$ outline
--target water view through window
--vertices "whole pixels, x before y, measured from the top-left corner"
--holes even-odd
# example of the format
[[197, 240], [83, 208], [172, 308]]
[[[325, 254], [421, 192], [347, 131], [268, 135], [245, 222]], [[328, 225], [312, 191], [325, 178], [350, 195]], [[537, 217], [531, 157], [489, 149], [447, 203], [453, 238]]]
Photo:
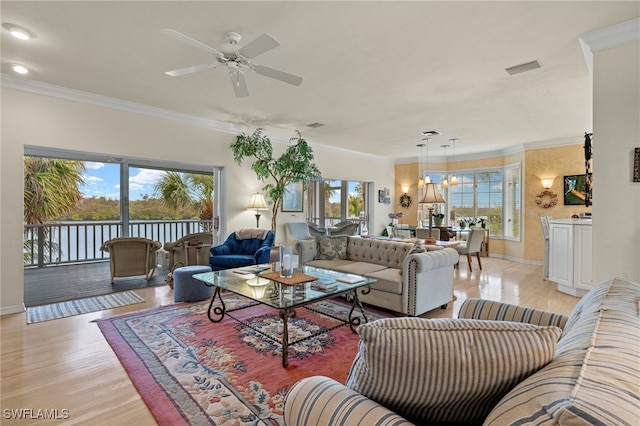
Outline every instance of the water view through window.
[[[209, 173], [130, 166], [125, 163], [114, 163], [25, 156], [25, 218], [24, 265], [39, 265], [77, 262], [107, 259], [108, 255], [99, 250], [102, 243], [112, 238], [125, 236], [150, 238], [162, 243], [175, 240], [189, 233], [211, 230], [213, 210], [213, 173]], [[54, 186], [49, 183], [53, 178], [62, 183]]]

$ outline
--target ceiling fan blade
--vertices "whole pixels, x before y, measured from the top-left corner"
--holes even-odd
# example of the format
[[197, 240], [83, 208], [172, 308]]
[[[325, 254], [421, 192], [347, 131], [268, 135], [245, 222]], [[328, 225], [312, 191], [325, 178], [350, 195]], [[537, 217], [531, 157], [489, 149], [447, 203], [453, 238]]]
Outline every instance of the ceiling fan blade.
[[230, 78], [236, 97], [246, 97], [249, 95], [246, 83], [244, 77], [243, 73], [238, 69], [230, 68], [229, 73]]
[[267, 34], [263, 34], [247, 44], [241, 48], [238, 52], [240, 55], [246, 58], [252, 58], [264, 53], [277, 47], [281, 45], [276, 39], [271, 36]]
[[171, 29], [163, 29], [159, 31], [165, 35], [175, 39], [196, 49], [220, 57], [224, 57], [224, 55], [219, 51], [207, 45], [189, 37], [175, 30]]
[[303, 82], [303, 78], [301, 77], [260, 65], [253, 65], [252, 68], [256, 73], [268, 77], [273, 78], [292, 85], [299, 86]]
[[210, 64], [204, 64], [187, 67], [169, 71], [164, 73], [170, 76], [176, 77], [197, 72], [216, 68], [221, 65], [218, 63], [212, 63]]

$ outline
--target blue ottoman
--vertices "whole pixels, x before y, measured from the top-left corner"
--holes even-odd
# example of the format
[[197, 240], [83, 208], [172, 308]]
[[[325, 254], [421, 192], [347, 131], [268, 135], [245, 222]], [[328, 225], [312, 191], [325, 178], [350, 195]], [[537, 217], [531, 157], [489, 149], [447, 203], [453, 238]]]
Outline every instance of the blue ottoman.
[[174, 270], [173, 274], [174, 284], [174, 302], [191, 302], [204, 300], [213, 296], [212, 288], [208, 286], [203, 282], [192, 277], [194, 274], [210, 272], [212, 271], [210, 266], [195, 265], [191, 266], [180, 267]]

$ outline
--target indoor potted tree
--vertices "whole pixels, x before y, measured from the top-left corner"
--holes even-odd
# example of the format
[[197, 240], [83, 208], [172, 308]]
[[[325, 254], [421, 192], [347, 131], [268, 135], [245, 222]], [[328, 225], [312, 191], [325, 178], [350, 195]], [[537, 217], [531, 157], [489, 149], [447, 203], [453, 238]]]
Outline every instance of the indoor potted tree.
[[270, 177], [274, 180], [266, 184], [262, 189], [272, 204], [271, 208], [272, 212], [271, 230], [276, 233], [277, 214], [282, 204], [287, 185], [291, 183], [302, 182], [305, 190], [309, 180], [321, 179], [321, 173], [313, 161], [314, 157], [313, 152], [306, 141], [301, 136], [300, 132], [296, 131], [297, 136], [290, 139], [290, 144], [279, 158], [274, 158], [272, 146], [270, 139], [264, 135], [262, 129], [258, 128], [251, 135], [239, 134], [231, 145], [235, 160], [240, 166], [246, 158], [253, 158], [254, 160], [251, 166], [257, 177], [263, 182]]

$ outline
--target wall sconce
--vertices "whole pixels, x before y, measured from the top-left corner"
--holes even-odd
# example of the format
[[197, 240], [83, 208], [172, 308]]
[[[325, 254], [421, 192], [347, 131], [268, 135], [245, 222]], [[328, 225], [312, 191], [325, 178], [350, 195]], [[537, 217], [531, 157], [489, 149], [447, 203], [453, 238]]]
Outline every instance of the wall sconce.
[[408, 193], [410, 186], [407, 184], [402, 184], [401, 187], [404, 194]]
[[549, 178], [541, 178], [541, 180], [543, 188], [547, 189], [551, 188], [552, 185], [555, 178], [553, 177]]
[[255, 215], [257, 223], [256, 222], [256, 227], [259, 228], [259, 222], [261, 214], [260, 215], [260, 210], [264, 210], [268, 209], [265, 199], [263, 195], [264, 194], [256, 193], [251, 196], [250, 202], [247, 207], [249, 209], [255, 209], [256, 213]]

